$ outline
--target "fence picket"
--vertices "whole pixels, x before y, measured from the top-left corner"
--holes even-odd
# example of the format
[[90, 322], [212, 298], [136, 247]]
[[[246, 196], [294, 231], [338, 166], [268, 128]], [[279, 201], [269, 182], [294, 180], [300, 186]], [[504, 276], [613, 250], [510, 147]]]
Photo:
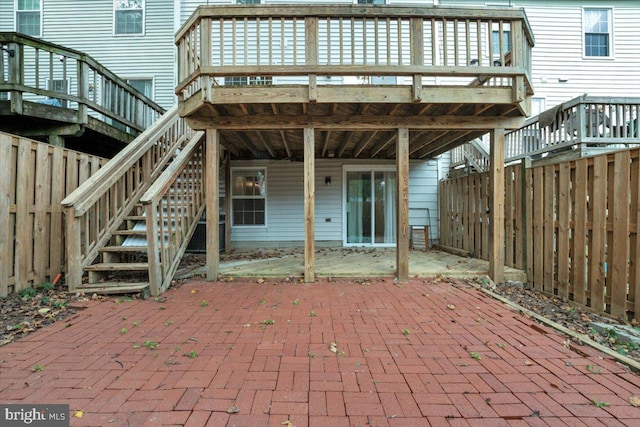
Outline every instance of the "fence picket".
[[[511, 166], [506, 169], [505, 195], [506, 241], [507, 255], [505, 265], [525, 269], [530, 283], [537, 289], [622, 318], [640, 320], [640, 208], [640, 148], [625, 151], [569, 161], [553, 165], [526, 167], [525, 165]], [[488, 228], [486, 210], [486, 172], [456, 179], [442, 182], [441, 206], [446, 207], [446, 215], [441, 215], [442, 245], [461, 249], [452, 233], [468, 232], [469, 252], [480, 258], [488, 260], [487, 242]], [[512, 258], [509, 240], [513, 234], [514, 257]], [[470, 223], [463, 228], [459, 222], [464, 217]], [[462, 216], [461, 205], [471, 210]]]
[[[0, 297], [6, 296], [11, 292], [18, 292], [27, 287], [47, 281], [52, 281], [61, 271], [66, 249], [64, 238], [61, 202], [67, 191], [77, 186], [78, 174], [75, 152], [0, 132], [0, 215]], [[97, 157], [84, 155], [86, 160], [97, 167], [106, 161]], [[8, 230], [15, 230], [15, 236]]]

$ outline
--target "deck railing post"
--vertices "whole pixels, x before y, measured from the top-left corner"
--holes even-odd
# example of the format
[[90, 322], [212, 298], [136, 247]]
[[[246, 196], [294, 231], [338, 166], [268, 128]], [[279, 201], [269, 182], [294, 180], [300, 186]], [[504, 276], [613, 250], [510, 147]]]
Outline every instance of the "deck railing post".
[[211, 102], [212, 77], [208, 75], [203, 75], [203, 68], [212, 65], [212, 25], [211, 18], [206, 17], [201, 19], [200, 24], [200, 32], [199, 36], [200, 40], [200, 78], [202, 99], [206, 102]]
[[[163, 276], [161, 270], [161, 262], [166, 262], [163, 255], [163, 260], [160, 259], [159, 247], [159, 240], [165, 237], [159, 233], [158, 201], [153, 199], [152, 203], [146, 205], [145, 208], [147, 231], [148, 268], [150, 292], [152, 296], [158, 296], [161, 292], [161, 285], [163, 281]], [[167, 206], [168, 210], [172, 206]]]
[[[307, 17], [305, 20], [305, 64], [308, 66], [314, 66], [318, 65], [318, 18], [316, 17]], [[317, 99], [317, 74], [309, 74], [309, 101], [314, 103]]]
[[[24, 85], [24, 45], [17, 43], [9, 43], [7, 47], [12, 54], [13, 55], [9, 55], [8, 64], [8, 83], [15, 85]], [[13, 89], [10, 93], [11, 105], [11, 111], [18, 114], [22, 114], [23, 112], [22, 91]]]
[[77, 287], [81, 286], [83, 270], [82, 260], [81, 237], [81, 231], [80, 227], [81, 217], [75, 217], [75, 207], [66, 208], [65, 214], [66, 228], [66, 234], [65, 238], [67, 254], [67, 269], [65, 277], [65, 283], [67, 284], [69, 291], [74, 291]]
[[78, 123], [85, 124], [88, 122], [88, 110], [86, 102], [88, 99], [89, 86], [88, 77], [88, 68], [84, 58], [77, 59], [77, 95], [79, 99], [78, 104], [78, 113], [77, 117]]
[[[410, 48], [411, 64], [415, 66], [424, 66], [424, 31], [423, 18], [416, 17], [411, 19], [410, 24]], [[413, 77], [413, 99], [415, 103], [421, 101], [422, 75], [416, 73]]]

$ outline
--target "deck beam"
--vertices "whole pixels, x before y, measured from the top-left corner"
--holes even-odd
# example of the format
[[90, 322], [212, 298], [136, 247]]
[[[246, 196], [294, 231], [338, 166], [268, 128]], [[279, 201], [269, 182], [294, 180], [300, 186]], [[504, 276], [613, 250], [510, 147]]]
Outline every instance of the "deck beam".
[[350, 131], [354, 130], [371, 131], [407, 128], [414, 130], [449, 130], [454, 129], [458, 131], [468, 130], [487, 131], [498, 128], [507, 129], [519, 129], [526, 119], [522, 117], [455, 116], [409, 116], [343, 115], [313, 116], [304, 115], [288, 116], [254, 115], [250, 116], [203, 117], [195, 116], [185, 118], [192, 129], [202, 130], [214, 127], [219, 130], [254, 131], [262, 130], [303, 129], [311, 126], [318, 130], [327, 130]]

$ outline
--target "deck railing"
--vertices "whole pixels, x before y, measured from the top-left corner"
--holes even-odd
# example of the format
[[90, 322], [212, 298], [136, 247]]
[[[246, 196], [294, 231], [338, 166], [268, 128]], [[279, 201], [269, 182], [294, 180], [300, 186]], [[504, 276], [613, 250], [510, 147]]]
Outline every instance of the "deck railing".
[[150, 290], [152, 295], [159, 295], [168, 288], [197, 224], [205, 209], [204, 165], [205, 155], [204, 132], [197, 132], [140, 200], [144, 207], [147, 220], [147, 236]]
[[506, 133], [505, 148], [505, 157], [508, 162], [526, 157], [539, 158], [546, 153], [570, 150], [575, 147], [625, 148], [640, 144], [640, 98], [617, 98], [581, 96], [544, 112], [527, 120], [522, 128]]
[[22, 114], [25, 100], [69, 109], [75, 111], [74, 122], [81, 124], [87, 123], [89, 116], [111, 125], [118, 127], [135, 136], [155, 122], [163, 114], [164, 109], [139, 92], [125, 81], [87, 54], [38, 39], [15, 33], [0, 33], [0, 100], [10, 100], [12, 112]]
[[366, 77], [355, 81], [374, 81], [369, 76], [394, 76], [407, 78], [395, 83], [419, 85], [428, 84], [468, 84], [479, 81], [483, 84], [513, 85], [513, 79], [522, 78], [522, 87], [531, 88], [529, 75], [533, 37], [523, 9], [425, 7], [409, 7], [340, 5], [303, 6], [299, 5], [259, 6], [200, 6], [175, 36], [178, 49], [178, 86], [175, 92], [184, 100], [202, 89], [204, 97], [212, 85], [225, 84], [224, 76], [234, 84], [258, 75], [262, 81], [275, 84], [278, 77], [288, 77], [280, 82], [308, 82], [312, 91], [319, 77], [345, 76]]
[[450, 167], [454, 168], [462, 166], [471, 166], [478, 172], [480, 172], [488, 170], [489, 164], [489, 153], [480, 140], [476, 139], [468, 143], [458, 146], [451, 150], [451, 156]]
[[61, 202], [66, 212], [66, 227], [68, 263], [66, 281], [71, 290], [80, 285], [84, 267], [89, 266], [98, 255], [98, 250], [108, 242], [114, 232], [158, 177], [174, 155], [192, 136], [193, 132], [177, 114], [177, 107], [174, 107], [120, 152], [99, 171]]

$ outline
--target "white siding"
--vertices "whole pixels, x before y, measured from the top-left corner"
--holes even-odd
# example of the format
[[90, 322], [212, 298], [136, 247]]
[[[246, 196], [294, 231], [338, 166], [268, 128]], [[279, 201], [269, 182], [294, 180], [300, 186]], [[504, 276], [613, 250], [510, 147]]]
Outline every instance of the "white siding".
[[[113, 32], [113, 0], [78, 1], [74, 0], [43, 0], [43, 28], [42, 39], [84, 52], [88, 54], [122, 78], [149, 78], [154, 80], [154, 100], [166, 109], [175, 104], [174, 90], [175, 86], [174, 77], [175, 49], [173, 43], [174, 36], [173, 25], [174, 15], [173, 0], [147, 0], [145, 14], [145, 31], [143, 35], [115, 36]], [[14, 31], [13, 0], [0, 0], [0, 31]]]
[[[233, 161], [232, 167], [262, 166], [267, 168], [267, 227], [232, 227], [232, 241], [235, 247], [260, 246], [299, 245], [304, 241], [304, 211], [303, 162], [280, 161]], [[316, 242], [320, 245], [341, 245], [343, 240], [343, 194], [343, 166], [395, 165], [394, 161], [360, 161], [345, 159], [316, 159], [315, 184], [315, 198]], [[430, 161], [410, 161], [410, 183], [409, 200], [411, 225], [431, 225], [431, 238], [438, 238], [438, 215], [437, 186], [441, 167], [438, 160]], [[326, 185], [324, 179], [331, 176], [331, 185]]]
[[[441, 0], [440, 5], [484, 6], [485, 4], [524, 7], [535, 38], [532, 60], [532, 77], [536, 98], [545, 98], [546, 109], [584, 94], [595, 96], [619, 96], [640, 97], [640, 2], [631, 0], [535, 1], [505, 1]], [[582, 13], [583, 7], [611, 7], [613, 11], [613, 58], [583, 58], [583, 40]]]

